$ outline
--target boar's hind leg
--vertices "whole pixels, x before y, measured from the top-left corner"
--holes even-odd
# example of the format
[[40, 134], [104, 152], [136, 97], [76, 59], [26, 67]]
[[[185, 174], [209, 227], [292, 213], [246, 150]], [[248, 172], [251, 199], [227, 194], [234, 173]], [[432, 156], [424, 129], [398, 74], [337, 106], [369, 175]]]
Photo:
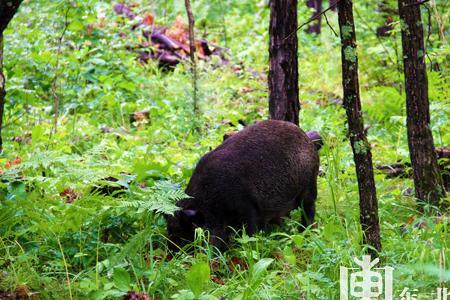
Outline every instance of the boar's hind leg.
[[301, 229], [302, 231], [312, 224], [313, 224], [315, 215], [315, 203], [317, 196], [317, 188], [316, 184], [313, 184], [300, 195], [298, 200], [299, 204], [299, 205], [302, 209], [301, 224]]

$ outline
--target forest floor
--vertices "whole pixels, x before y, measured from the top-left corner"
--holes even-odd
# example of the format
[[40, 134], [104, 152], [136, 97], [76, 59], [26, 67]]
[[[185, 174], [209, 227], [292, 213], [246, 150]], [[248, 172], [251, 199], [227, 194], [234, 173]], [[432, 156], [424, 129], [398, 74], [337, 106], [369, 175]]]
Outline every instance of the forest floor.
[[[340, 266], [357, 268], [354, 258], [362, 257], [357, 184], [351, 150], [346, 134], [345, 112], [340, 105], [342, 93], [339, 38], [324, 24], [319, 36], [299, 31], [299, 82], [301, 105], [300, 123], [303, 130], [319, 130], [325, 142], [320, 152], [322, 174], [318, 182], [317, 226], [299, 234], [300, 211], [295, 211], [278, 228], [252, 236], [238, 234], [228, 252], [216, 253], [205, 245], [204, 232], [199, 232], [193, 252], [172, 254], [167, 250], [166, 229], [163, 213], [173, 212], [175, 200], [180, 199], [198, 158], [221, 143], [224, 134], [267, 117], [268, 25], [269, 11], [264, 1], [194, 1], [197, 37], [205, 38], [218, 55], [211, 55], [198, 48], [203, 57], [198, 62], [198, 113], [193, 110], [191, 74], [185, 59], [167, 69], [151, 57], [146, 33], [153, 28], [167, 27], [172, 38], [184, 39], [184, 1], [135, 1], [122, 9], [109, 1], [77, 0], [69, 1], [25, 1], [5, 34], [5, 69], [8, 93], [5, 117], [5, 146], [0, 158], [0, 299], [130, 299], [339, 299]], [[375, 175], [380, 214], [382, 245], [379, 267], [394, 267], [394, 299], [407, 289], [428, 300], [441, 286], [450, 289], [450, 238], [448, 217], [420, 213], [413, 195], [413, 182], [407, 178], [389, 178], [377, 171]], [[410, 161], [406, 137], [404, 88], [401, 61], [400, 25], [397, 21], [389, 37], [377, 38], [376, 27], [384, 22], [373, 3], [360, 2], [355, 4], [362, 103], [375, 165]], [[450, 47], [448, 37], [439, 35], [438, 21], [450, 7], [448, 1], [432, 1], [432, 30], [426, 45], [432, 129], [436, 147], [450, 146], [449, 64]], [[299, 2], [299, 24], [311, 17], [311, 12]], [[336, 13], [328, 12], [330, 25], [338, 29]], [[167, 57], [185, 54], [179, 48], [162, 53]], [[54, 123], [54, 99], [59, 101], [57, 128]], [[443, 22], [442, 32], [448, 32], [448, 24]]]

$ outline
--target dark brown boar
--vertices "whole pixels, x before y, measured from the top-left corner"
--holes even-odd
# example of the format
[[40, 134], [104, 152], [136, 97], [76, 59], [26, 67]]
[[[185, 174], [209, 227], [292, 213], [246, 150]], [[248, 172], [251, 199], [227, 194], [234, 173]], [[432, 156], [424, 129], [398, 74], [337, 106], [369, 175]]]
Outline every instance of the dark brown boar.
[[181, 209], [172, 216], [167, 217], [169, 239], [172, 250], [181, 247], [194, 240], [195, 227], [201, 227], [210, 231], [210, 241], [213, 245], [223, 249], [234, 229], [238, 230], [245, 226], [247, 234], [252, 234], [272, 223], [280, 223], [282, 217], [286, 216], [294, 209], [301, 207], [303, 211], [301, 221], [302, 228], [309, 226], [314, 220], [317, 191], [317, 178], [319, 166], [319, 158], [316, 147], [304, 132], [293, 124], [285, 121], [268, 120], [256, 123], [231, 136], [215, 149], [200, 158], [185, 192], [192, 198], [180, 200], [177, 204]]

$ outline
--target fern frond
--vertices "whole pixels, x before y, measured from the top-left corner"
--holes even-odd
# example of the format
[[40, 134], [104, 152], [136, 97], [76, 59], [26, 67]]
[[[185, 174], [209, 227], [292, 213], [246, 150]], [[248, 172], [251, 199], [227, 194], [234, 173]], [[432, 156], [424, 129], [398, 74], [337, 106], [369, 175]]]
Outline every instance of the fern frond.
[[128, 201], [121, 204], [121, 207], [133, 208], [136, 209], [138, 213], [149, 212], [156, 212], [166, 214], [171, 214], [179, 208], [175, 205], [177, 201], [184, 199], [189, 197], [177, 186], [168, 181], [160, 181], [155, 184], [155, 186], [146, 191], [143, 191], [138, 194], [138, 196], [141, 200]]

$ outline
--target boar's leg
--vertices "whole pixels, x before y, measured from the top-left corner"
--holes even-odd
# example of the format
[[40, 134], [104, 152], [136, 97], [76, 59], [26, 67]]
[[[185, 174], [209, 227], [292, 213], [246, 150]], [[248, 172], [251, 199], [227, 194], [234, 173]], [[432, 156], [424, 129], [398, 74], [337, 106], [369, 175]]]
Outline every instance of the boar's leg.
[[246, 232], [248, 235], [252, 235], [256, 233], [258, 231], [259, 223], [258, 214], [256, 210], [257, 209], [251, 208], [248, 211], [247, 219], [246, 226], [247, 224]]
[[229, 232], [225, 228], [223, 225], [217, 225], [216, 227], [210, 230], [210, 244], [215, 247], [221, 251], [223, 251], [227, 249], [227, 247], [229, 239]]
[[305, 190], [305, 192], [300, 195], [298, 201], [300, 205], [298, 205], [302, 208], [301, 225], [301, 231], [302, 231], [312, 224], [314, 223], [315, 211], [315, 203], [317, 196], [317, 188], [316, 183], [315, 183]]
[[303, 205], [302, 208], [301, 227], [301, 231], [302, 231], [312, 224], [313, 224], [314, 220], [315, 212], [315, 204], [313, 203], [308, 205]]

